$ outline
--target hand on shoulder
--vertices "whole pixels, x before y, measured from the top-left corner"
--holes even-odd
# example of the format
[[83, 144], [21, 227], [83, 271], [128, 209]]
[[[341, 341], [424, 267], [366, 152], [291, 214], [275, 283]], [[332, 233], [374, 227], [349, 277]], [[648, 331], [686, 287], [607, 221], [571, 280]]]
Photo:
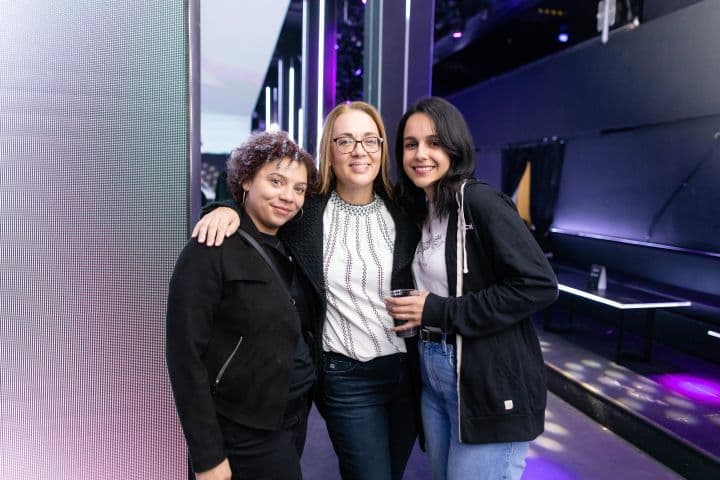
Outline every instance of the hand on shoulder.
[[224, 238], [229, 237], [237, 231], [240, 225], [240, 219], [239, 215], [233, 208], [224, 207], [219, 207], [202, 217], [195, 226], [192, 232], [192, 237], [197, 239], [200, 244], [205, 244], [210, 247], [222, 245]]

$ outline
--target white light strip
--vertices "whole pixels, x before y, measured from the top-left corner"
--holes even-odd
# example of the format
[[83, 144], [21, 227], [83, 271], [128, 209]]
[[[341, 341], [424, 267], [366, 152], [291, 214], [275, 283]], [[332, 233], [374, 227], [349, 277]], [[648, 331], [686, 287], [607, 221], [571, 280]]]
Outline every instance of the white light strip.
[[317, 101], [316, 124], [316, 158], [319, 158], [320, 143], [321, 139], [323, 118], [324, 90], [324, 37], [325, 31], [324, 27], [325, 13], [325, 0], [319, 0], [319, 7], [318, 40], [318, 50], [317, 61], [318, 65], [317, 72], [318, 77], [317, 86]]
[[307, 71], [308, 59], [307, 38], [309, 34], [308, 29], [308, 11], [307, 0], [303, 0], [302, 8], [302, 29], [301, 66], [301, 88], [300, 105], [298, 111], [298, 143], [303, 149], [305, 145], [304, 130], [302, 127], [304, 125], [303, 110], [307, 103]]
[[403, 86], [403, 113], [407, 110], [408, 97], [409, 65], [409, 54], [410, 20], [411, 0], [406, 0], [405, 5], [405, 33], [404, 56]]
[[710, 336], [717, 338], [720, 338], [720, 332], [717, 332], [712, 330], [708, 330], [707, 334]]
[[295, 70], [293, 65], [290, 65], [288, 73], [288, 134], [291, 139], [295, 140], [294, 131], [295, 123], [294, 125], [295, 105]]
[[601, 40], [604, 45], [608, 41], [609, 29], [610, 4], [610, 0], [604, 0], [603, 5], [603, 9], [604, 11], [603, 16], [603, 20]]
[[276, 121], [279, 126], [281, 130], [284, 129], [283, 114], [284, 87], [283, 83], [284, 77], [284, 67], [282, 59], [278, 59], [278, 85], [277, 106], [277, 110]]
[[265, 128], [266, 132], [270, 127], [271, 123], [271, 90], [269, 86], [265, 86]]
[[600, 296], [562, 284], [558, 284], [559, 290], [619, 309], [633, 309], [656, 308], [687, 307], [692, 305], [692, 303], [688, 301], [662, 302], [638, 303], [622, 303], [607, 299], [607, 298]]
[[377, 58], [377, 79], [376, 83], [377, 103], [376, 107], [378, 111], [382, 112], [382, 76], [383, 54], [382, 56], [383, 48], [383, 29], [384, 17], [383, 13], [384, 9], [384, 0], [379, 0], [377, 8], [379, 9], [378, 22]]
[[[304, 116], [303, 108], [298, 108], [297, 116], [298, 120], [298, 142], [302, 148], [302, 140], [304, 137], [304, 119], [303, 114]], [[315, 162], [316, 166], [318, 162], [316, 157]]]
[[720, 253], [689, 249], [680, 247], [643, 241], [629, 239], [598, 234], [589, 233], [577, 231], [573, 231], [554, 227], [549, 230], [554, 233], [555, 233], [601, 240], [606, 240], [621, 243], [661, 249], [680, 252], [689, 253], [720, 258]]

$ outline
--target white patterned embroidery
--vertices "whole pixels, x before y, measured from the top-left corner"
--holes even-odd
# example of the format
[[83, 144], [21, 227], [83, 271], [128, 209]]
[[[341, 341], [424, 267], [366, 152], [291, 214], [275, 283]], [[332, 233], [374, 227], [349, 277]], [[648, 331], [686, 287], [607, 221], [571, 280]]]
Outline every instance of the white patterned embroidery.
[[328, 310], [323, 336], [324, 348], [363, 361], [383, 355], [404, 351], [404, 342], [391, 331], [392, 321], [384, 306], [383, 300], [389, 290], [395, 235], [394, 224], [381, 199], [377, 197], [368, 205], [358, 206], [348, 204], [332, 192], [325, 214], [323, 253], [323, 272], [326, 285], [326, 295]]

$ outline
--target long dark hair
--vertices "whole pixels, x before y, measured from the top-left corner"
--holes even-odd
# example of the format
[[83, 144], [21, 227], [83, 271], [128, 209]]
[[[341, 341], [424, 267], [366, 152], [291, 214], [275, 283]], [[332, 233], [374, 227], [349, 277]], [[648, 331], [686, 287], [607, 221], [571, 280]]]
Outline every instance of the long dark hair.
[[447, 101], [438, 97], [428, 97], [422, 99], [408, 109], [400, 121], [397, 131], [395, 150], [398, 179], [397, 185], [398, 199], [401, 206], [416, 222], [421, 223], [426, 219], [428, 211], [424, 191], [413, 184], [403, 169], [404, 132], [407, 121], [412, 114], [423, 113], [429, 116], [433, 123], [441, 145], [450, 158], [449, 171], [437, 183], [433, 202], [438, 215], [445, 216], [456, 209], [456, 195], [462, 182], [473, 177], [475, 165], [473, 140], [466, 122], [457, 108]]

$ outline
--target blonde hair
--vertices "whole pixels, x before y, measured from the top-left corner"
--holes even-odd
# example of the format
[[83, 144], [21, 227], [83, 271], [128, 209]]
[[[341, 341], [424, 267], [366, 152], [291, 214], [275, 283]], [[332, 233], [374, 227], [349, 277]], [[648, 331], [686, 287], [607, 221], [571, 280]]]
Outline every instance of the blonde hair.
[[325, 122], [319, 148], [320, 179], [318, 193], [326, 196], [335, 187], [336, 179], [331, 167], [332, 149], [332, 133], [335, 122], [340, 115], [353, 110], [362, 112], [370, 116], [378, 128], [379, 135], [383, 140], [381, 146], [380, 171], [373, 183], [375, 192], [383, 190], [388, 198], [392, 198], [393, 189], [389, 174], [389, 158], [388, 141], [383, 121], [378, 111], [370, 104], [360, 101], [338, 104], [327, 116]]

